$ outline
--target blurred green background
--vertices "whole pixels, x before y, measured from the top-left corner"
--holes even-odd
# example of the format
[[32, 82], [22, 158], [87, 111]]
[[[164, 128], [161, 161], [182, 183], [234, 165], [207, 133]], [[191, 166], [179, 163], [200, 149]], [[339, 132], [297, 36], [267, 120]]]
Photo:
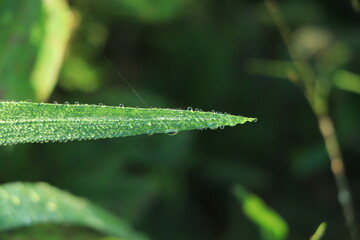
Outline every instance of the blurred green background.
[[[119, 72], [128, 80], [149, 107], [185, 108], [189, 106], [209, 111], [213, 110], [259, 118], [257, 123], [222, 130], [185, 132], [172, 137], [165, 135], [143, 136], [93, 141], [6, 146], [0, 149], [0, 184], [15, 181], [43, 181], [89, 199], [126, 219], [134, 226], [156, 240], [199, 240], [262, 239], [262, 235], [242, 210], [232, 190], [236, 183], [257, 195], [284, 219], [289, 227], [288, 239], [308, 239], [322, 220], [328, 223], [326, 239], [350, 239], [341, 208], [337, 200], [337, 191], [322, 138], [317, 127], [317, 120], [300, 89], [285, 78], [291, 78], [291, 64], [286, 47], [262, 1], [214, 0], [109, 0], [98, 1], [78, 0], [34, 0], [24, 1], [0, 0], [0, 99], [19, 100], [73, 102], [146, 107], [121, 78]], [[343, 153], [358, 216], [360, 216], [360, 147], [360, 73], [359, 14], [352, 8], [351, 1], [337, 1], [288, 0], [278, 3], [294, 32], [292, 42], [301, 54], [334, 86], [331, 91], [329, 104]]]

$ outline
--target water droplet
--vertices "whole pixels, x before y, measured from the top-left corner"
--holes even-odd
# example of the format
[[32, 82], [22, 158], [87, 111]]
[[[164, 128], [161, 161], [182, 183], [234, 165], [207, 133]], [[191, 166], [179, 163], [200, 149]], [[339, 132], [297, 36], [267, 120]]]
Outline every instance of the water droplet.
[[216, 111], [214, 110], [211, 111], [212, 113], [216, 113]]
[[79, 102], [77, 101], [74, 102], [75, 105], [79, 105]]
[[252, 122], [257, 122], [258, 119], [256, 118], [252, 120], [254, 121]]
[[217, 123], [213, 122], [211, 123], [209, 123], [208, 126], [211, 130], [216, 130], [218, 127]]
[[174, 136], [175, 135], [179, 132], [178, 131], [174, 129], [168, 129], [170, 130], [165, 130], [165, 133], [170, 136]]
[[58, 104], [58, 101], [55, 101], [52, 103], [57, 104]]
[[200, 111], [200, 109], [199, 108], [195, 108], [195, 111]]
[[57, 209], [57, 205], [53, 202], [47, 202], [46, 207], [48, 211], [55, 211]]
[[27, 102], [32, 102], [31, 99], [28, 99]]
[[120, 109], [121, 108], [124, 108], [124, 104], [119, 104]]
[[103, 103], [100, 103], [97, 105], [102, 106], [103, 106]]
[[223, 125], [218, 128], [223, 129], [226, 127], [224, 126]]
[[64, 102], [65, 105], [69, 105], [69, 102], [67, 101]]
[[193, 108], [192, 107], [188, 107], [187, 110], [189, 111], [193, 111]]

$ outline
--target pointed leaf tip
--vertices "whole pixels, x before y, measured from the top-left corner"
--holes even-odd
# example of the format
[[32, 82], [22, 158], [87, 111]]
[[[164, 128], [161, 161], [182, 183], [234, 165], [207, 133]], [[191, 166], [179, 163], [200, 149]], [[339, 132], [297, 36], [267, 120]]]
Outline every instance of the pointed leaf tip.
[[72, 140], [83, 140], [120, 137], [131, 136], [143, 134], [164, 133], [173, 133], [187, 130], [202, 129], [214, 129], [241, 124], [248, 122], [256, 122], [257, 118], [249, 118], [241, 116], [211, 112], [152, 108], [135, 108], [119, 106], [106, 106], [102, 104], [96, 105], [78, 104], [70, 104], [66, 102], [62, 104], [57, 103], [53, 104], [43, 103], [21, 102], [6, 102], [4, 101], [0, 103], [0, 145], [23, 143], [46, 142], [64, 142]]

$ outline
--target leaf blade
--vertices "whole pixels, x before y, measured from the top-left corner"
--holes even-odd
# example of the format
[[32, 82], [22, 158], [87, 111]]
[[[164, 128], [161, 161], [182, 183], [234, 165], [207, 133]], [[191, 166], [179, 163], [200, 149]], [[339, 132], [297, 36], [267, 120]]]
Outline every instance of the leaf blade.
[[23, 143], [96, 139], [131, 136], [143, 134], [164, 133], [169, 134], [187, 130], [208, 128], [215, 129], [224, 126], [233, 126], [247, 122], [253, 122], [257, 119], [218, 113], [167, 109], [130, 108], [73, 104], [75, 105], [63, 104], [41, 104], [26, 102], [0, 102], [0, 145]]
[[310, 240], [318, 240], [322, 239], [325, 233], [327, 227], [327, 223], [326, 222], [322, 222], [318, 227], [315, 232], [310, 238]]
[[248, 192], [245, 188], [240, 185], [236, 185], [234, 188], [234, 193], [238, 201], [241, 205], [244, 213], [253, 223], [257, 225], [262, 234], [263, 239], [270, 240], [281, 240], [286, 239], [289, 230], [286, 222], [281, 216], [268, 206], [266, 204], [262, 199], [255, 195]]
[[26, 183], [19, 182], [6, 184], [0, 186], [0, 229], [1, 231], [42, 223], [59, 223], [72, 224], [90, 227], [96, 230], [129, 240], [146, 240], [147, 238], [133, 231], [129, 225], [101, 208], [83, 199], [61, 190], [55, 188], [45, 183]]

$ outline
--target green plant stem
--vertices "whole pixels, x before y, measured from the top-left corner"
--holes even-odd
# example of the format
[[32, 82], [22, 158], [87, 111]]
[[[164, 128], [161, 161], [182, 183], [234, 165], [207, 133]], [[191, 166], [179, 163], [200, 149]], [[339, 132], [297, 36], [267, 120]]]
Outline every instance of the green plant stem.
[[275, 1], [271, 0], [264, 0], [268, 10], [286, 46], [295, 68], [298, 72], [299, 76], [303, 81], [303, 85], [301, 86], [304, 90], [306, 97], [312, 101], [314, 100], [314, 81], [313, 81], [316, 77], [307, 61], [300, 56], [294, 49], [292, 45], [291, 36], [291, 32], [290, 28]]
[[343, 159], [340, 148], [337, 138], [336, 133], [332, 119], [327, 114], [321, 115], [317, 114], [319, 128], [324, 140], [326, 149], [328, 153], [331, 165], [331, 169], [336, 181], [337, 186], [338, 190], [338, 200], [342, 206], [344, 214], [345, 219], [351, 235], [353, 240], [358, 239], [359, 234], [356, 222], [355, 215], [355, 208], [354, 210], [351, 194], [346, 175], [346, 172]]
[[351, 193], [347, 179], [345, 167], [333, 122], [328, 113], [327, 104], [327, 93], [322, 93], [321, 88], [321, 83], [308, 62], [297, 53], [294, 49], [291, 42], [291, 32], [289, 27], [277, 4], [274, 0], [263, 0], [266, 6], [287, 47], [289, 55], [293, 62], [299, 76], [303, 83], [304, 93], [318, 120], [319, 128], [325, 143], [326, 150], [328, 154], [331, 166], [331, 170], [334, 176], [338, 190], [338, 199], [342, 207], [347, 226], [353, 240], [359, 239], [359, 235]]

